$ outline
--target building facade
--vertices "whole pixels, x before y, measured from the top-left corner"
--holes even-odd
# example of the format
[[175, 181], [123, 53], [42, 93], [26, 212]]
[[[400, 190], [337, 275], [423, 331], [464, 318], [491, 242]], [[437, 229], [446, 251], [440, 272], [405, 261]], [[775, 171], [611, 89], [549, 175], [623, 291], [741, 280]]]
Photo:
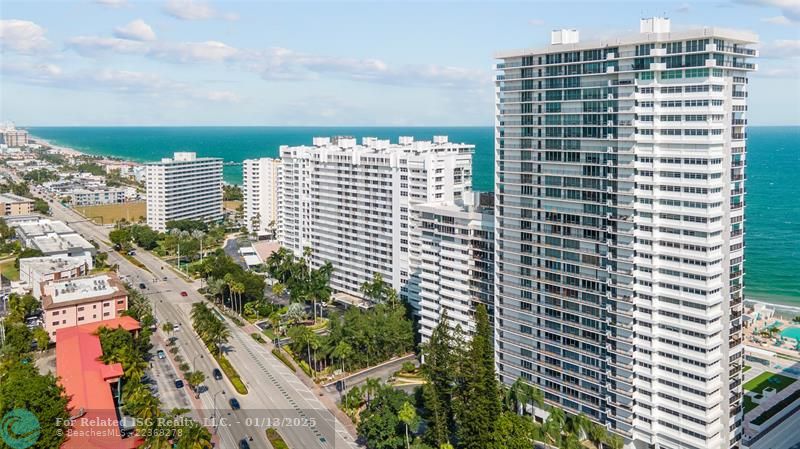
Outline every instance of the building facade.
[[127, 191], [125, 188], [106, 187], [102, 188], [82, 189], [75, 189], [64, 193], [71, 198], [71, 204], [75, 206], [87, 206], [105, 204], [112, 204], [123, 203], [126, 198]]
[[4, 144], [8, 147], [13, 148], [21, 148], [27, 146], [28, 142], [29, 135], [28, 131], [12, 128], [0, 130], [0, 137], [2, 140], [0, 143]]
[[266, 158], [250, 159], [243, 161], [243, 189], [244, 202], [243, 206], [245, 222], [249, 232], [276, 239], [279, 227], [279, 191], [278, 187], [280, 183], [281, 169], [280, 159]]
[[51, 340], [55, 340], [57, 330], [121, 317], [128, 305], [127, 296], [127, 291], [115, 273], [109, 272], [97, 275], [70, 279], [49, 281], [44, 283], [41, 296], [44, 325], [44, 329], [51, 335]]
[[581, 43], [575, 30], [554, 31], [550, 47], [499, 53], [496, 117], [496, 345], [499, 374], [507, 385], [520, 377], [542, 389], [547, 401], [574, 413], [582, 412], [619, 434], [636, 447], [700, 449], [738, 447], [741, 436], [742, 404], [742, 302], [747, 75], [755, 68], [754, 34], [711, 28], [671, 32], [669, 19], [643, 19], [640, 34], [601, 42]]
[[153, 230], [165, 231], [167, 222], [186, 219], [199, 220], [206, 222], [222, 221], [222, 172], [223, 162], [221, 158], [198, 157], [192, 152], [176, 152], [173, 158], [164, 158], [159, 162], [147, 163], [146, 179], [147, 223]]
[[475, 332], [474, 312], [477, 304], [484, 304], [492, 316], [494, 308], [494, 232], [493, 193], [476, 193], [472, 195], [465, 195], [462, 201], [421, 203], [411, 206], [410, 246], [409, 250], [410, 276], [407, 287], [410, 302], [419, 305], [419, 330], [422, 342], [428, 341], [446, 311], [448, 326], [454, 330], [458, 328], [467, 338]]
[[378, 272], [402, 297], [408, 298], [405, 282], [409, 272], [410, 206], [433, 201], [454, 201], [471, 192], [471, 162], [474, 146], [447, 142], [447, 136], [435, 136], [433, 141], [415, 141], [410, 137], [401, 137], [398, 144], [372, 138], [364, 138], [360, 146], [352, 137], [314, 138], [312, 146], [280, 147], [282, 173], [280, 191], [282, 206], [279, 210], [281, 244], [301, 256], [305, 247], [311, 248], [312, 265], [318, 266], [329, 260], [335, 266], [330, 285], [336, 291], [361, 297], [360, 286]]
[[0, 211], [4, 216], [27, 215], [33, 213], [34, 200], [11, 193], [2, 193], [0, 196]]

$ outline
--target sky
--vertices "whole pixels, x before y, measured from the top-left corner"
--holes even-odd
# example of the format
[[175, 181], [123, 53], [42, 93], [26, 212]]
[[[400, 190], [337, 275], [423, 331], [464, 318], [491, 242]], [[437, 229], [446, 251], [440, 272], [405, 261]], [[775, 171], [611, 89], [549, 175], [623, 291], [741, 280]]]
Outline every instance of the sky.
[[0, 120], [23, 126], [72, 125], [221, 125], [492, 126], [494, 118], [494, 56], [498, 51], [547, 46], [551, 29], [576, 28], [583, 42], [638, 32], [639, 18], [666, 15], [671, 19], [673, 31], [707, 25], [749, 30], [759, 34], [759, 70], [750, 77], [750, 125], [800, 125], [800, 0], [602, 1], [318, 1], [82, 0], [68, 1], [0, 1]]

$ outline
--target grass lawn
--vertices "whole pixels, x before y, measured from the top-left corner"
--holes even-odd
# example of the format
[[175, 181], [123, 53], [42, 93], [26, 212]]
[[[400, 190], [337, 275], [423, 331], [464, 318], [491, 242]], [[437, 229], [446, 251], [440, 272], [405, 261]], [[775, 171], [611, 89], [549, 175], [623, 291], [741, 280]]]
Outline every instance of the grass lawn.
[[15, 281], [19, 280], [19, 270], [15, 266], [15, 259], [11, 259], [4, 262], [0, 263], [0, 272], [4, 278], [9, 279]]
[[743, 404], [744, 408], [744, 412], [747, 413], [759, 405], [754, 402], [753, 402], [750, 396], [749, 395], [745, 395]]
[[223, 204], [224, 209], [232, 210], [234, 211], [238, 209], [242, 204], [242, 201], [224, 201]]
[[129, 202], [125, 203], [110, 204], [91, 206], [78, 206], [73, 209], [89, 219], [101, 224], [111, 224], [118, 220], [125, 219], [128, 221], [136, 222], [142, 217], [146, 217], [146, 202]]
[[744, 389], [750, 391], [761, 394], [766, 387], [773, 387], [776, 391], [780, 391], [795, 382], [794, 378], [789, 377], [774, 373], [769, 372], [765, 372], [750, 380], [744, 384]]

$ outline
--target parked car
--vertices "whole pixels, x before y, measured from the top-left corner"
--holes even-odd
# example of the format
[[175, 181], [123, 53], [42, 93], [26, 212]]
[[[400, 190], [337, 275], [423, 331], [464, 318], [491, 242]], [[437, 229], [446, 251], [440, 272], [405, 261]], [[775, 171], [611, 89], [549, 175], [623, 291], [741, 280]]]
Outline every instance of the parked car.
[[162, 350], [158, 350], [157, 353], [157, 357], [160, 359], [165, 359], [166, 357], [165, 352]]
[[146, 289], [146, 285], [143, 283], [139, 283], [139, 288], [142, 289]]
[[239, 403], [237, 399], [236, 398], [232, 398], [229, 400], [229, 404], [232, 410], [238, 410], [241, 408]]
[[181, 329], [179, 324], [174, 324], [173, 327], [173, 332], [177, 332]]
[[239, 441], [239, 449], [250, 449], [249, 442], [248, 444], [247, 438], [244, 438]]
[[180, 389], [184, 387], [184, 382], [180, 379], [176, 379], [175, 382], [175, 387], [178, 389]]
[[189, 294], [185, 291], [181, 291], [180, 294], [183, 297], [187, 297], [188, 295]]
[[222, 380], [223, 378], [223, 376], [220, 370], [215, 368], [213, 371], [213, 378], [216, 380]]

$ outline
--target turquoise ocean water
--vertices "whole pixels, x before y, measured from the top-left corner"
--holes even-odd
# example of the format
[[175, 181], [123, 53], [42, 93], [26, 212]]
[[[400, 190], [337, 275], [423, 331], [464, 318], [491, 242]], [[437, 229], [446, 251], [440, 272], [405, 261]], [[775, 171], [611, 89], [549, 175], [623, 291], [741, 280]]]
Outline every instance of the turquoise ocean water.
[[[36, 127], [28, 129], [35, 136], [91, 154], [113, 156], [143, 162], [170, 156], [175, 151], [195, 151], [201, 156], [214, 156], [237, 162], [248, 158], [277, 157], [279, 145], [310, 144], [313, 136], [351, 135], [358, 138], [372, 136], [396, 141], [398, 136], [409, 135], [419, 140], [430, 140], [433, 135], [448, 135], [451, 141], [464, 142], [476, 145], [473, 183], [475, 190], [488, 191], [493, 188], [493, 128], [488, 127], [168, 127]], [[749, 127], [747, 182], [746, 291], [748, 298], [800, 306], [800, 127]], [[230, 183], [241, 183], [241, 166], [226, 166], [224, 170], [225, 180]]]

